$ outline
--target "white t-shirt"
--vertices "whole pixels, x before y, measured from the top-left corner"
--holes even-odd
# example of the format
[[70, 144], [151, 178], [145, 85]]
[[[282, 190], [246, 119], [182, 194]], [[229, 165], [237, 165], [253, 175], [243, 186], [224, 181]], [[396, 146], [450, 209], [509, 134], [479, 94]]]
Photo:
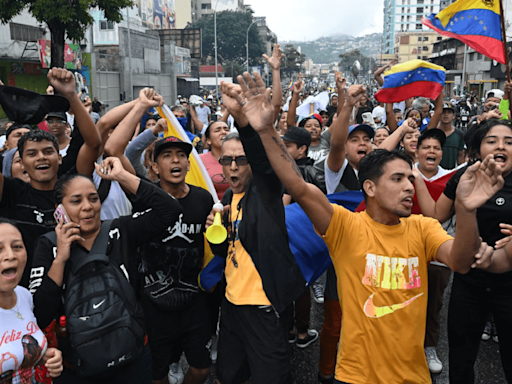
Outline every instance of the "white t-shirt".
[[[106, 198], [102, 204], [100, 217], [102, 221], [115, 219], [121, 216], [132, 215], [132, 205], [120, 185], [117, 181], [112, 181], [109, 192]], [[93, 179], [97, 189], [98, 189], [102, 179], [94, 170]]]
[[[41, 358], [46, 353], [47, 345], [47, 341], [45, 336], [38, 326], [33, 311], [33, 302], [32, 297], [29, 291], [21, 286], [16, 286], [15, 291], [17, 298], [17, 302], [13, 309], [6, 309], [0, 308], [0, 375], [12, 371], [12, 383], [35, 383], [34, 368]], [[20, 369], [22, 364], [28, 368]], [[20, 373], [26, 379], [21, 380]], [[20, 312], [20, 318], [16, 313]]]
[[377, 106], [373, 109], [372, 114], [372, 115], [375, 121], [375, 119], [380, 119], [382, 124], [385, 124], [386, 122], [386, 115], [385, 108], [380, 106]]
[[209, 107], [208, 106], [198, 107], [200, 106], [196, 107], [196, 112], [199, 120], [206, 126], [209, 124], [208, 115], [211, 115], [211, 111]]

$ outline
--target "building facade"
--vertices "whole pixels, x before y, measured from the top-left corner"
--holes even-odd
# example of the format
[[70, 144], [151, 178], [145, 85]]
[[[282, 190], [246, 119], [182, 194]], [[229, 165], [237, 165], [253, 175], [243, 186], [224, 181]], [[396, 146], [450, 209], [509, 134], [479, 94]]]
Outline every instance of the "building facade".
[[394, 53], [396, 40], [395, 35], [399, 32], [411, 32], [428, 31], [430, 30], [421, 23], [421, 18], [430, 14], [439, 12], [439, 0], [384, 0], [384, 7], [383, 11], [384, 15], [383, 44], [383, 53]]

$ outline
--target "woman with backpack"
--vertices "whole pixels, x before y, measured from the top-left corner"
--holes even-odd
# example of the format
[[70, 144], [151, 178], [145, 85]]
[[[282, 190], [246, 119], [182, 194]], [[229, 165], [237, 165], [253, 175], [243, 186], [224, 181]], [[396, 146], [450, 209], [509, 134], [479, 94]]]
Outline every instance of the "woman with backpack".
[[62, 355], [60, 351], [54, 348], [48, 348], [48, 342], [42, 331], [37, 326], [33, 311], [32, 297], [27, 289], [19, 285], [27, 260], [27, 254], [21, 233], [14, 222], [0, 217], [0, 334], [4, 336], [0, 341], [0, 382], [12, 382], [35, 383], [35, 366], [44, 365], [51, 377], [56, 377], [62, 372]]
[[[30, 289], [34, 294], [35, 313], [40, 326], [44, 328], [56, 319], [66, 326], [67, 337], [58, 339], [63, 351], [65, 368], [61, 377], [54, 383], [117, 383], [150, 384], [152, 380], [150, 352], [146, 345], [142, 311], [136, 297], [138, 269], [137, 248], [177, 219], [182, 210], [176, 199], [150, 183], [142, 180], [126, 171], [118, 158], [109, 157], [95, 168], [102, 179], [117, 181], [131, 198], [133, 202], [143, 207], [143, 211], [102, 223], [100, 219], [101, 203], [95, 186], [91, 179], [78, 175], [65, 176], [59, 180], [55, 188], [56, 202], [62, 217], [54, 232], [39, 238], [31, 271]], [[62, 334], [62, 329], [57, 329], [57, 335]]]

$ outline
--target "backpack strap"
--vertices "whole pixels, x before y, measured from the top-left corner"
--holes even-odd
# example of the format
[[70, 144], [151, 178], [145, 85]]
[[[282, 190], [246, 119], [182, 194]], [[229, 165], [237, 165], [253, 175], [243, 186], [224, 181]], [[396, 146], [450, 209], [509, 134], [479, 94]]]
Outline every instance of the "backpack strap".
[[106, 254], [109, 240], [109, 233], [112, 221], [111, 219], [103, 222], [99, 233], [95, 240], [93, 245], [89, 253], [84, 252], [80, 247], [72, 247], [71, 251], [70, 259], [73, 275], [81, 268], [91, 262], [98, 261], [108, 264], [110, 260]]

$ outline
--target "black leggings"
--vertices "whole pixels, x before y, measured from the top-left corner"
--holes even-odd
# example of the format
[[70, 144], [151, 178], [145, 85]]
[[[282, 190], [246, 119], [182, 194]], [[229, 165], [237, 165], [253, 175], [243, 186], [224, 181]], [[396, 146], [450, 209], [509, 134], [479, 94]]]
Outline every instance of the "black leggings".
[[494, 316], [496, 326], [499, 338], [500, 355], [504, 372], [508, 383], [512, 383], [512, 281], [493, 285], [492, 287], [478, 286], [469, 282], [461, 274], [455, 273], [451, 293], [448, 316], [449, 366], [449, 378], [451, 384], [463, 383], [468, 384], [474, 383], [474, 367], [483, 330], [490, 313]]

